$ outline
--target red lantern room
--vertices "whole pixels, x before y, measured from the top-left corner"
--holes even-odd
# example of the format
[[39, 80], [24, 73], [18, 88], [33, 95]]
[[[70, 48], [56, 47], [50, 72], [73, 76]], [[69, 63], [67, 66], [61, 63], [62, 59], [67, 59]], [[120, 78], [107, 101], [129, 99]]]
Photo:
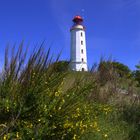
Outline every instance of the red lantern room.
[[76, 24], [81, 24], [83, 22], [83, 18], [80, 16], [78, 15], [73, 18], [73, 22]]

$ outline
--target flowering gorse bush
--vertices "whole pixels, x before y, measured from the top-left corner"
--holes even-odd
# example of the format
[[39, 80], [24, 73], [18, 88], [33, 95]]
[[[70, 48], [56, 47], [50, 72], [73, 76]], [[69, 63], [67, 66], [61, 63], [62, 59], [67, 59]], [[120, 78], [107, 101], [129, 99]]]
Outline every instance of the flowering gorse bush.
[[91, 105], [86, 98], [90, 91], [94, 89], [94, 82], [90, 81], [84, 81], [83, 78], [78, 78], [73, 81], [70, 86], [65, 89], [64, 84], [69, 84], [67, 80], [65, 80], [69, 74], [69, 72], [61, 72], [55, 71], [55, 65], [52, 64], [52, 59], [49, 55], [49, 50], [45, 54], [41, 47], [35, 52], [26, 60], [26, 54], [22, 50], [23, 45], [22, 43], [16, 53], [12, 49], [12, 54], [8, 56], [8, 51], [6, 51], [5, 58], [5, 65], [3, 70], [1, 74], [0, 89], [0, 135], [4, 140], [9, 139], [55, 139], [72, 139], [74, 140], [82, 138], [86, 133], [91, 132], [98, 131], [96, 119], [96, 114], [94, 114], [94, 109]]

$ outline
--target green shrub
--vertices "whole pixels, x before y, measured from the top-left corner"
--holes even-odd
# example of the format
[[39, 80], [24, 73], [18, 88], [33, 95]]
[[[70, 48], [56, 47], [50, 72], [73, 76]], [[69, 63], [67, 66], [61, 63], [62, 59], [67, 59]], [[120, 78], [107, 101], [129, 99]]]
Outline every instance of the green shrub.
[[1, 72], [0, 93], [0, 136], [4, 139], [55, 139], [79, 139], [83, 135], [92, 129], [93, 129], [91, 124], [94, 120], [92, 113], [93, 111], [91, 106], [85, 97], [95, 86], [89, 82], [83, 83], [82, 78], [78, 79], [73, 82], [71, 87], [64, 91], [64, 85], [65, 79], [68, 73], [67, 72], [61, 73], [55, 69], [55, 65], [51, 65], [52, 63], [52, 59], [49, 55], [49, 50], [45, 53], [42, 48], [42, 46], [36, 51], [35, 51], [30, 55], [29, 59], [26, 59], [26, 54], [22, 50], [23, 44], [21, 44], [17, 52], [12, 51], [11, 59], [9, 59], [8, 51], [6, 51], [5, 60], [5, 64], [2, 74]]
[[[50, 49], [46, 53], [43, 49], [43, 43], [38, 49], [33, 51], [31, 55], [27, 55], [27, 51], [23, 52], [23, 44], [22, 42], [17, 51], [12, 50], [10, 55], [7, 48], [5, 56], [5, 61], [3, 69], [0, 75], [0, 138], [4, 140], [16, 139], [19, 140], [77, 140], [118, 140], [131, 140], [140, 138], [139, 130], [139, 98], [138, 94], [140, 90], [135, 82], [132, 78], [128, 78], [128, 76], [120, 77], [112, 68], [110, 69], [106, 66], [94, 72], [74, 72], [68, 71], [68, 62], [60, 62], [58, 58], [55, 59], [50, 56]], [[127, 95], [123, 95], [120, 91], [121, 90], [129, 91]], [[132, 95], [136, 95], [136, 98]]]

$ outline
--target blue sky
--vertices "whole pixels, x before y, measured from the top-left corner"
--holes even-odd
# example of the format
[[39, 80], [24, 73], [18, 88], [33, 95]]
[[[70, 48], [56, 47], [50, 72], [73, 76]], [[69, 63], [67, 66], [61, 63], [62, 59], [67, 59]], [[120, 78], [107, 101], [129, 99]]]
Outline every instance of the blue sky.
[[96, 62], [100, 60], [101, 56], [107, 58], [111, 56], [115, 60], [123, 63], [127, 65], [132, 69], [135, 69], [135, 65], [140, 61], [140, 0], [0, 0], [0, 66], [3, 62], [3, 59], [5, 47], [7, 43], [13, 44], [15, 43], [17, 44], [23, 40], [25, 40], [25, 44], [30, 44], [30, 48], [34, 46], [37, 43], [39, 43], [45, 39], [46, 41], [46, 46], [51, 47], [54, 54], [56, 54], [62, 50], [62, 54], [61, 59], [69, 59], [70, 49], [70, 34], [69, 30], [72, 25], [72, 19], [75, 15], [79, 14], [84, 17], [84, 23], [86, 27], [87, 46], [88, 62], [89, 66]]

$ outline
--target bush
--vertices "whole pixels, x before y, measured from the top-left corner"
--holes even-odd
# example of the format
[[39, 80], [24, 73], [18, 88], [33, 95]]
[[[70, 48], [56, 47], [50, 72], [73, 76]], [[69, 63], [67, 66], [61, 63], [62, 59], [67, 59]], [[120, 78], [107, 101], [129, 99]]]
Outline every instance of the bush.
[[63, 86], [68, 72], [61, 73], [57, 71], [52, 63], [51, 58], [49, 54], [49, 49], [47, 53], [44, 52], [42, 46], [38, 50], [33, 52], [27, 60], [26, 57], [26, 51], [25, 54], [22, 50], [23, 44], [21, 44], [17, 52], [12, 51], [11, 58], [9, 61], [8, 49], [6, 52], [5, 57], [5, 63], [3, 71], [1, 74], [0, 89], [0, 136], [4, 139], [50, 139], [54, 140], [59, 139], [79, 139], [83, 135], [89, 131], [93, 129], [91, 124], [94, 122], [94, 119], [92, 107], [86, 99], [86, 95], [95, 87], [89, 82], [83, 83], [81, 78], [74, 81], [71, 87], [64, 91]]
[[[5, 140], [14, 139], [21, 139], [26, 140], [30, 139], [45, 140], [79, 140], [77, 139], [86, 140], [113, 140], [140, 139], [139, 128], [139, 100], [138, 96], [139, 90], [134, 80], [126, 76], [122, 77], [118, 76], [113, 69], [106, 70], [106, 67], [103, 67], [94, 72], [74, 72], [68, 71], [67, 67], [69, 63], [67, 62], [58, 62], [58, 56], [55, 60], [50, 55], [50, 49], [46, 53], [43, 49], [43, 43], [37, 50], [33, 52], [27, 58], [27, 51], [23, 52], [23, 44], [22, 42], [17, 51], [12, 50], [10, 55], [8, 52], [8, 48], [5, 54], [5, 63], [2, 71], [0, 75], [0, 137]], [[127, 96], [119, 92], [123, 90], [128, 91]], [[131, 108], [128, 106], [132, 105]], [[137, 97], [136, 99], [133, 95]]]

